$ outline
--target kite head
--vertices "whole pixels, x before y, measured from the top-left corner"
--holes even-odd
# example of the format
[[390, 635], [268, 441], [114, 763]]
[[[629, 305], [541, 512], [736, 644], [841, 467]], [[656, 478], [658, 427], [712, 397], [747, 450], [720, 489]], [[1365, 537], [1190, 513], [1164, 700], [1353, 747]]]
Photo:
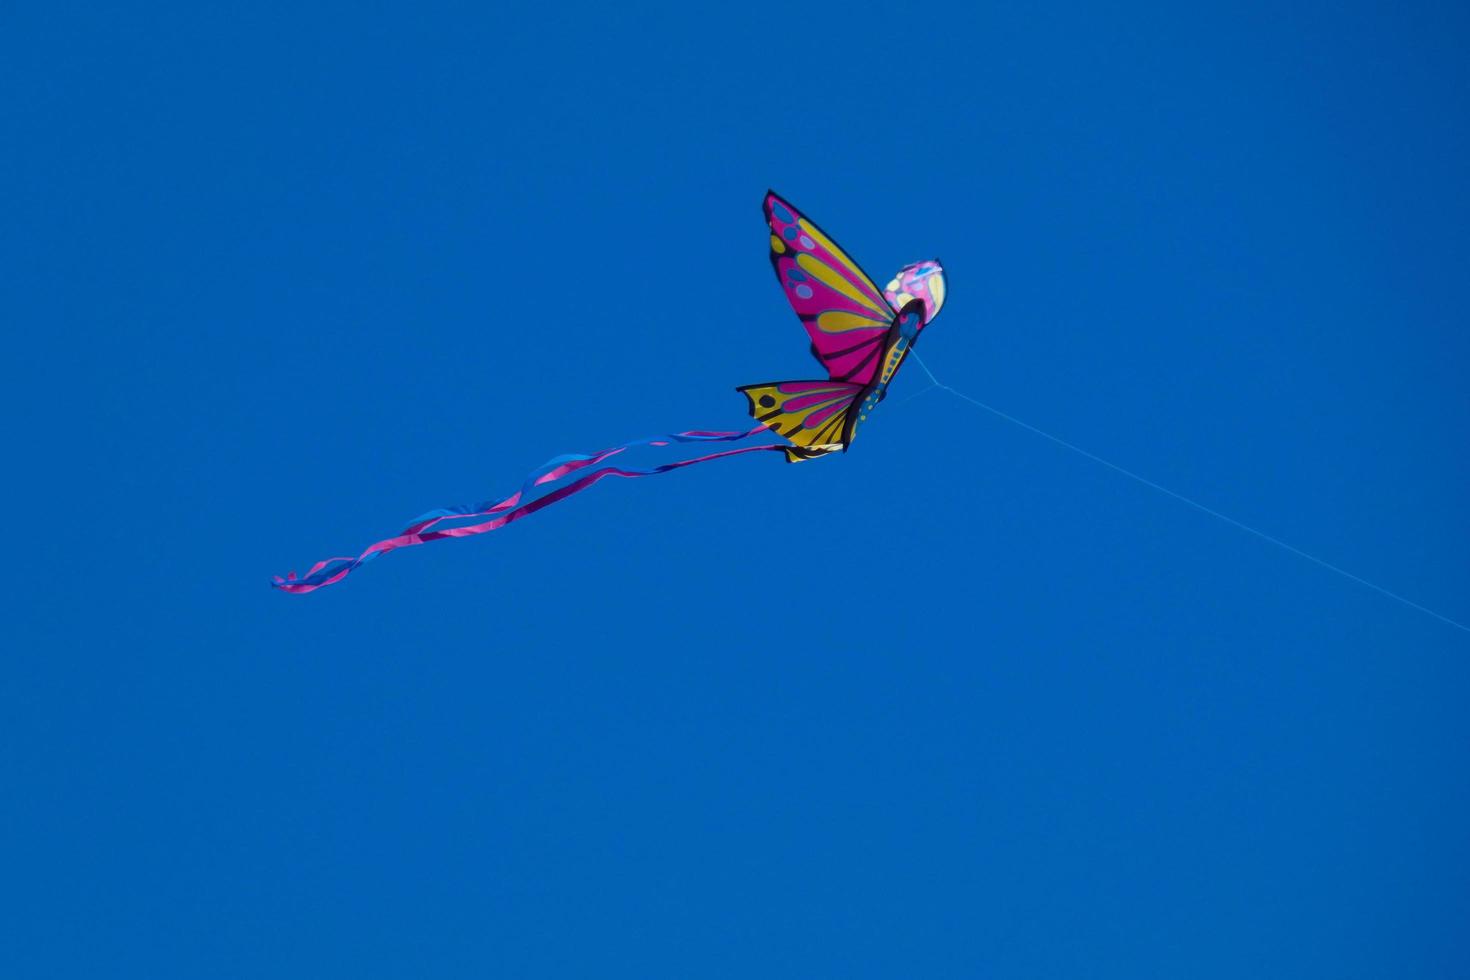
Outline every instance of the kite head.
[[884, 291], [885, 297], [895, 310], [899, 310], [916, 298], [922, 302], [924, 310], [924, 326], [932, 321], [943, 305], [946, 294], [945, 276], [939, 260], [934, 259], [907, 265], [888, 283]]

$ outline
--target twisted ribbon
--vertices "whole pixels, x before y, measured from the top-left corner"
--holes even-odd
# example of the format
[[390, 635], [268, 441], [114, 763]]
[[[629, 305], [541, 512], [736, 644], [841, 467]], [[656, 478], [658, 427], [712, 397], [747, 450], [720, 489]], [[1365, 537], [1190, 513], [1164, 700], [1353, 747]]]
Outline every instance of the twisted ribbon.
[[[288, 593], [303, 594], [337, 582], [379, 555], [398, 549], [445, 539], [471, 536], [491, 532], [584, 490], [607, 477], [637, 478], [658, 475], [707, 461], [749, 453], [782, 450], [785, 446], [776, 444], [730, 449], [649, 468], [633, 469], [606, 465], [533, 499], [529, 499], [539, 488], [601, 463], [622, 452], [640, 446], [660, 447], [681, 443], [736, 442], [766, 431], [761, 425], [751, 430], [737, 432], [694, 430], [634, 440], [589, 454], [563, 454], [552, 458], [530, 473], [518, 491], [502, 499], [429, 511], [413, 521], [401, 533], [372, 544], [355, 557], [336, 557], [317, 562], [299, 579], [294, 571], [283, 577], [273, 576], [272, 586]], [[437, 527], [445, 522], [476, 517], [491, 517], [482, 523]]]

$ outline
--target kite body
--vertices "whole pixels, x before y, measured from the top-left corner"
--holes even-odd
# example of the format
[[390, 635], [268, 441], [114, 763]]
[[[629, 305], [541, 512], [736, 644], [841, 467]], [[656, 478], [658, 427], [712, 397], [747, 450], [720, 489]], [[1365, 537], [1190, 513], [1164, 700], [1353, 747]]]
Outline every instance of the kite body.
[[829, 374], [826, 381], [782, 381], [738, 387], [748, 398], [750, 416], [792, 443], [784, 449], [789, 462], [796, 462], [847, 449], [862, 424], [886, 395], [886, 390], [922, 331], [942, 307], [947, 289], [939, 260], [916, 263], [901, 269], [883, 290], [820, 228], [773, 192], [768, 192], [763, 207], [770, 231], [770, 259], [782, 289], [810, 336], [812, 354]]
[[[503, 498], [427, 512], [393, 536], [374, 543], [357, 555], [320, 560], [303, 575], [276, 576], [271, 584], [284, 592], [301, 595], [334, 583], [389, 550], [491, 532], [578, 493], [610, 477], [633, 479], [655, 476], [713, 460], [754, 453], [782, 452], [791, 463], [848, 449], [858, 429], [884, 397], [905, 358], [945, 300], [945, 277], [937, 259], [906, 266], [881, 290], [837, 244], [787, 202], [768, 191], [763, 206], [770, 232], [770, 259], [786, 296], [808, 332], [812, 352], [828, 376], [825, 380], [787, 381], [744, 386], [751, 415], [761, 424], [746, 431], [692, 430], [628, 442], [592, 453], [558, 455], [530, 474], [517, 491]], [[613, 459], [631, 448], [743, 442], [768, 430], [783, 436], [789, 444], [763, 444], [724, 449], [643, 469], [620, 465]]]

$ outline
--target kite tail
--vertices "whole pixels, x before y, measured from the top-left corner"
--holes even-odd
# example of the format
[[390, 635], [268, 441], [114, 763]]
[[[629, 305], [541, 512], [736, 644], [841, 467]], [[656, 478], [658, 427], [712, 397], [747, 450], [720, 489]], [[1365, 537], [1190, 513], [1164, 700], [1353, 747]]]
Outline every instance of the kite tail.
[[[667, 446], [674, 443], [737, 442], [766, 431], [761, 426], [742, 432], [695, 430], [635, 440], [589, 454], [565, 454], [554, 457], [530, 473], [518, 491], [503, 499], [430, 511], [420, 516], [398, 535], [374, 543], [357, 556], [331, 558], [316, 563], [299, 579], [294, 571], [283, 577], [273, 576], [272, 586], [288, 593], [304, 594], [339, 581], [357, 568], [388, 551], [438, 540], [488, 533], [582, 491], [609, 476], [636, 478], [658, 475], [711, 460], [755, 452], [784, 450], [785, 446], [776, 444], [730, 449], [645, 469], [628, 469], [612, 466], [595, 469], [541, 496], [526, 500], [537, 488], [599, 464], [628, 449], [640, 446]], [[442, 522], [475, 517], [492, 517], [482, 523], [436, 528]]]

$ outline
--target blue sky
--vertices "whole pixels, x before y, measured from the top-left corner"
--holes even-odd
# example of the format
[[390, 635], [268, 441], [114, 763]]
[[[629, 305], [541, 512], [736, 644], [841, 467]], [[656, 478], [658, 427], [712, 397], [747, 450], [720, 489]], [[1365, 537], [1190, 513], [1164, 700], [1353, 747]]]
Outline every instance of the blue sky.
[[932, 254], [945, 259], [951, 297], [919, 350], [945, 383], [1459, 621], [1470, 617], [1465, 498], [1470, 227], [1470, 37], [1463, 5], [939, 5], [487, 7], [483, 5], [68, 6], [5, 13], [0, 45], [10, 439], [7, 669], [1, 682], [0, 955], [14, 977], [506, 976], [525, 977], [1438, 977], [1467, 974], [1470, 637], [933, 390], [910, 367], [848, 456], [795, 467], [758, 455], [595, 490], [490, 537], [399, 552], [310, 597], [272, 592], [268, 576], [362, 547], [426, 509], [504, 494], [545, 457], [677, 429], [741, 426], [739, 384], [814, 374], [805, 340], [769, 272], [759, 200], [770, 185], [807, 211], [877, 276]]

